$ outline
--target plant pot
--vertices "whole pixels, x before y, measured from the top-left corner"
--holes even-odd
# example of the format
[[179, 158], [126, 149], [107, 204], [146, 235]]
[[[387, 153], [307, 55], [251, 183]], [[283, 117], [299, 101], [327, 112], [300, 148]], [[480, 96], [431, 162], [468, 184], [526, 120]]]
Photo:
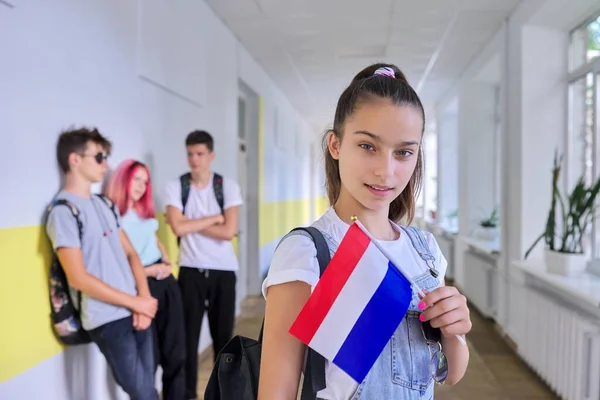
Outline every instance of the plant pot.
[[484, 241], [495, 241], [498, 235], [498, 228], [496, 227], [490, 227], [478, 226], [475, 233], [477, 239]]
[[548, 272], [564, 276], [575, 276], [580, 274], [586, 270], [588, 258], [586, 254], [563, 253], [545, 249], [544, 252], [544, 259], [546, 266]]
[[595, 258], [588, 261], [586, 271], [589, 273], [598, 277], [600, 277], [600, 259]]

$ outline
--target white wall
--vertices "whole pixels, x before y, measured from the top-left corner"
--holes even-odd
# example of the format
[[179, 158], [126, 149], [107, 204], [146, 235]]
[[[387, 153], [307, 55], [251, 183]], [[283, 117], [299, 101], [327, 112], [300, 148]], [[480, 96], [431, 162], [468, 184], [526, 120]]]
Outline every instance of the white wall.
[[458, 142], [458, 116], [454, 113], [444, 113], [438, 117], [438, 213], [440, 221], [444, 221], [449, 214], [454, 212], [458, 207], [459, 188], [458, 187], [458, 165], [459, 161]]
[[423, 197], [424, 215], [425, 220], [430, 220], [431, 216], [431, 211], [436, 211], [439, 219], [441, 217], [437, 208], [438, 187], [437, 182], [439, 176], [438, 161], [437, 157], [439, 137], [439, 131], [436, 124], [430, 123], [427, 128], [423, 140], [424, 172], [421, 197]]
[[[270, 202], [309, 197], [309, 141], [295, 140], [294, 135], [310, 136], [311, 130], [261, 68], [203, 1], [181, 0], [164, 3], [128, 0], [59, 0], [51, 1], [34, 0], [17, 3], [14, 9], [0, 7], [0, 35], [2, 39], [0, 70], [0, 131], [4, 140], [0, 150], [0, 166], [4, 195], [0, 197], [0, 229], [40, 224], [44, 208], [59, 187], [59, 175], [55, 159], [55, 145], [58, 133], [72, 125], [96, 126], [113, 141], [114, 149], [110, 164], [115, 165], [126, 157], [140, 158], [150, 164], [160, 208], [164, 205], [162, 187], [186, 169], [184, 138], [190, 130], [201, 128], [213, 133], [216, 141], [215, 170], [237, 179], [237, 107], [238, 77], [246, 82], [264, 100], [264, 200]], [[0, 398], [107, 399], [113, 385], [107, 382], [106, 366], [94, 346], [85, 346], [41, 360], [0, 384]], [[279, 109], [279, 125], [288, 128], [284, 133], [291, 144], [284, 150], [274, 148], [272, 121], [275, 106]], [[199, 349], [203, 349], [210, 343], [205, 322]], [[82, 366], [87, 379], [75, 377], [71, 367]], [[44, 280], [42, 265], [34, 267], [35, 279]], [[35, 339], [36, 333], [24, 332], [24, 337]], [[2, 368], [9, 368], [11, 361], [4, 358]], [[11, 250], [0, 245], [2, 254]], [[3, 302], [14, 301], [1, 296]]]
[[497, 205], [495, 194], [496, 180], [495, 149], [496, 145], [495, 104], [495, 87], [491, 84], [476, 82], [464, 82], [461, 86], [459, 97], [459, 177], [459, 228], [462, 235], [469, 236], [472, 229], [476, 227], [480, 220], [487, 217]]
[[[517, 248], [521, 252], [512, 254], [512, 258], [519, 258], [534, 240], [544, 229], [551, 200], [552, 168], [555, 150], [564, 149], [566, 129], [567, 103], [565, 73], [567, 69], [567, 55], [568, 38], [562, 31], [546, 28], [527, 25], [523, 30], [522, 54], [521, 119], [521, 162], [520, 181], [522, 217], [521, 222], [522, 241]], [[540, 248], [536, 254], [541, 255]]]

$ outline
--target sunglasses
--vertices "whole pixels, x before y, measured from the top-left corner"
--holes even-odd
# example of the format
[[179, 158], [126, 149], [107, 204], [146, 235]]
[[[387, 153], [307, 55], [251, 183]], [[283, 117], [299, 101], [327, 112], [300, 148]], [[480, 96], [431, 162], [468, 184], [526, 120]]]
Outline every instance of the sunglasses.
[[104, 160], [107, 160], [108, 156], [107, 154], [103, 152], [100, 152], [94, 155], [84, 154], [80, 154], [80, 156], [85, 157], [93, 157], [99, 165], [100, 163], [101, 165]]
[[428, 321], [421, 323], [421, 329], [430, 351], [431, 356], [430, 367], [430, 372], [435, 382], [441, 385], [444, 383], [448, 375], [448, 366], [447, 359], [441, 348], [441, 330], [438, 328], [433, 328]]

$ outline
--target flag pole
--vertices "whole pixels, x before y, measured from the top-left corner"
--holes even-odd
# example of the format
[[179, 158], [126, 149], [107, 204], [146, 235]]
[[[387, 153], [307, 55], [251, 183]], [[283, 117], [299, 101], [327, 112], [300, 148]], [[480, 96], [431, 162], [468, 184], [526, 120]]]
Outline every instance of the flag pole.
[[[373, 244], [377, 247], [384, 256], [396, 266], [417, 292], [417, 293], [423, 297], [425, 297], [425, 293], [421, 289], [413, 280], [402, 271], [400, 265], [388, 251], [380, 244], [378, 240], [374, 238], [366, 228], [358, 219], [356, 216], [352, 216], [351, 219], [369, 238]], [[463, 337], [459, 335], [455, 335], [458, 340], [464, 345], [466, 345], [466, 341]]]

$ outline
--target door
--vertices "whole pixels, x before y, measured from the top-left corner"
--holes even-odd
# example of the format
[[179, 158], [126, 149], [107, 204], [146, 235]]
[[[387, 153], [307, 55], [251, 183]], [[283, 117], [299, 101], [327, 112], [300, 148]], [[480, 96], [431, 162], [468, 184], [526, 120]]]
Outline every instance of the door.
[[248, 148], [246, 131], [248, 124], [248, 109], [246, 99], [241, 94], [238, 100], [238, 158], [237, 162], [238, 168], [238, 182], [243, 202], [243, 205], [239, 208], [238, 221], [239, 227], [237, 240], [238, 256], [240, 268], [237, 281], [238, 305], [245, 299], [248, 293], [248, 214], [248, 172], [249, 168], [248, 163]]

